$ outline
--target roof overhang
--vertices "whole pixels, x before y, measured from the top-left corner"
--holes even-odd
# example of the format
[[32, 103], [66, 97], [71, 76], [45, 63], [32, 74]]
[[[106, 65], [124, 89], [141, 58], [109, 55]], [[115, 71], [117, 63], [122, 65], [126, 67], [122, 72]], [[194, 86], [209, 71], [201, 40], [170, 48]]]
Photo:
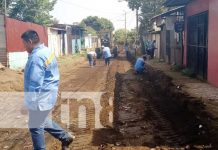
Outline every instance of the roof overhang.
[[65, 29], [59, 28], [50, 27], [48, 28], [54, 30], [59, 31], [67, 31]]
[[189, 0], [168, 0], [163, 4], [167, 7], [172, 7], [186, 5], [191, 1]]
[[160, 18], [172, 15], [173, 13], [180, 12], [184, 12], [185, 6], [181, 6], [176, 8], [175, 8], [168, 11], [155, 16], [151, 18], [152, 21], [158, 18]]

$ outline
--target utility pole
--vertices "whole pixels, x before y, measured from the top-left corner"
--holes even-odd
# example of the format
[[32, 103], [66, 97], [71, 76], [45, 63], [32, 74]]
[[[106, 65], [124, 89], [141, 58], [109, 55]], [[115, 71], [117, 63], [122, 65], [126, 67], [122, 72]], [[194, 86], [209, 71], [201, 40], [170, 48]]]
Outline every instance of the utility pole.
[[127, 19], [126, 14], [127, 16], [126, 10], [125, 13], [125, 39], [127, 42]]
[[3, 1], [6, 3], [4, 4], [5, 10], [4, 8], [5, 11], [5, 17], [7, 14], [7, 0]]
[[136, 9], [136, 40], [138, 40], [139, 30], [139, 16], [138, 9]]
[[135, 49], [134, 47], [135, 53], [135, 58], [137, 54], [137, 50], [139, 42], [138, 43], [139, 39], [139, 17], [138, 10], [139, 10], [137, 7], [136, 12], [136, 31], [135, 44]]

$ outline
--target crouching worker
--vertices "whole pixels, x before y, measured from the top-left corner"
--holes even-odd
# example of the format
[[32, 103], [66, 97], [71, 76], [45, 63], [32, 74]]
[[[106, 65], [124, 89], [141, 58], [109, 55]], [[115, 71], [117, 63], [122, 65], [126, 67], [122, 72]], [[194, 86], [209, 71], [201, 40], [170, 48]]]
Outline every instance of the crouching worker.
[[146, 59], [147, 59], [145, 55], [141, 57], [140, 57], [137, 59], [134, 67], [135, 71], [135, 74], [142, 74], [144, 72], [145, 68], [145, 63]]
[[96, 65], [96, 56], [97, 56], [96, 52], [92, 51], [91, 51], [89, 52], [88, 52], [87, 56], [89, 63], [90, 66], [92, 67]]

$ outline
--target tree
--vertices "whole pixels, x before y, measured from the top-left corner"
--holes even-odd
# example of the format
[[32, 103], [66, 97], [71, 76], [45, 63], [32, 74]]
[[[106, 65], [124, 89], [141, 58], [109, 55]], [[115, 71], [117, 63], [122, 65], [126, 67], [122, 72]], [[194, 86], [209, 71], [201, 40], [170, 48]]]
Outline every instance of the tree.
[[149, 30], [147, 29], [151, 26], [150, 25], [149, 23], [151, 18], [156, 15], [162, 12], [163, 12], [164, 9], [162, 5], [166, 0], [126, 0], [128, 3], [129, 8], [133, 10], [137, 10], [141, 9], [141, 12], [139, 20], [141, 24], [140, 29], [143, 30]]
[[97, 36], [97, 34], [96, 30], [91, 27], [92, 26], [87, 26], [83, 20], [80, 24], [81, 27], [85, 29], [85, 34], [91, 34], [95, 36], [96, 34]]
[[140, 16], [141, 28], [145, 30], [149, 30], [150, 26], [151, 28], [150, 19], [156, 15], [157, 15], [163, 12], [164, 10], [163, 3], [166, 1], [164, 0], [144, 0], [144, 1], [141, 7], [141, 14]]
[[60, 21], [56, 18], [55, 18], [51, 20], [51, 24], [54, 25], [59, 24]]
[[9, 16], [11, 17], [19, 20], [31, 22], [43, 25], [50, 25], [52, 22], [52, 16], [48, 13], [51, 11], [52, 11], [57, 0], [12, 0], [14, 1], [10, 4], [9, 11]]
[[143, 1], [145, 0], [126, 0], [128, 3], [129, 8], [133, 10], [136, 10], [134, 9], [139, 10], [139, 8], [143, 5]]
[[91, 27], [87, 26], [89, 27], [84, 28], [86, 29], [85, 33], [88, 34], [92, 34], [90, 35], [96, 36], [97, 34], [95, 30]]
[[[114, 37], [115, 43], [116, 43], [123, 45], [126, 41], [129, 43], [133, 44], [135, 42], [135, 38], [136, 32], [135, 30], [131, 31], [128, 31], [127, 29], [127, 34], [125, 29], [124, 29], [119, 29], [115, 31]], [[127, 35], [127, 40], [126, 37], [126, 33]]]
[[120, 30], [116, 30], [114, 34], [114, 41], [119, 44], [124, 44], [126, 40], [126, 30], [124, 29], [118, 29]]
[[105, 18], [99, 18], [98, 20], [101, 25], [102, 29], [108, 29], [113, 31], [114, 29], [113, 23], [109, 20]]
[[135, 29], [127, 33], [127, 42], [131, 44], [133, 44], [135, 42], [136, 38], [136, 30]]
[[114, 29], [113, 23], [109, 20], [105, 18], [100, 18], [96, 16], [90, 16], [82, 20], [82, 22], [80, 23], [83, 27], [85, 25], [86, 27], [90, 27], [94, 29], [97, 32], [101, 30], [107, 29], [111, 30], [115, 30]]
[[[4, 14], [5, 8], [5, 0], [0, 0], [0, 13]], [[6, 9], [9, 9], [11, 5], [14, 0], [7, 0], [6, 3]]]

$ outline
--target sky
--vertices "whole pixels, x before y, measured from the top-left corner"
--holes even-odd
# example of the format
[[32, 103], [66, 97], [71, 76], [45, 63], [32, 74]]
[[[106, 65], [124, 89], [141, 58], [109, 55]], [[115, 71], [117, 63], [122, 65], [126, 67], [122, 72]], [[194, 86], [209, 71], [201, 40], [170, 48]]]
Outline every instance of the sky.
[[71, 24], [75, 22], [81, 22], [81, 20], [89, 16], [94, 16], [103, 17], [108, 19], [114, 23], [115, 29], [125, 28], [125, 11], [127, 14], [127, 29], [134, 29], [136, 25], [136, 17], [135, 12], [128, 8], [128, 6], [126, 2], [118, 2], [118, 0], [57, 0], [57, 2], [51, 14], [52, 15], [56, 18], [62, 23]]

